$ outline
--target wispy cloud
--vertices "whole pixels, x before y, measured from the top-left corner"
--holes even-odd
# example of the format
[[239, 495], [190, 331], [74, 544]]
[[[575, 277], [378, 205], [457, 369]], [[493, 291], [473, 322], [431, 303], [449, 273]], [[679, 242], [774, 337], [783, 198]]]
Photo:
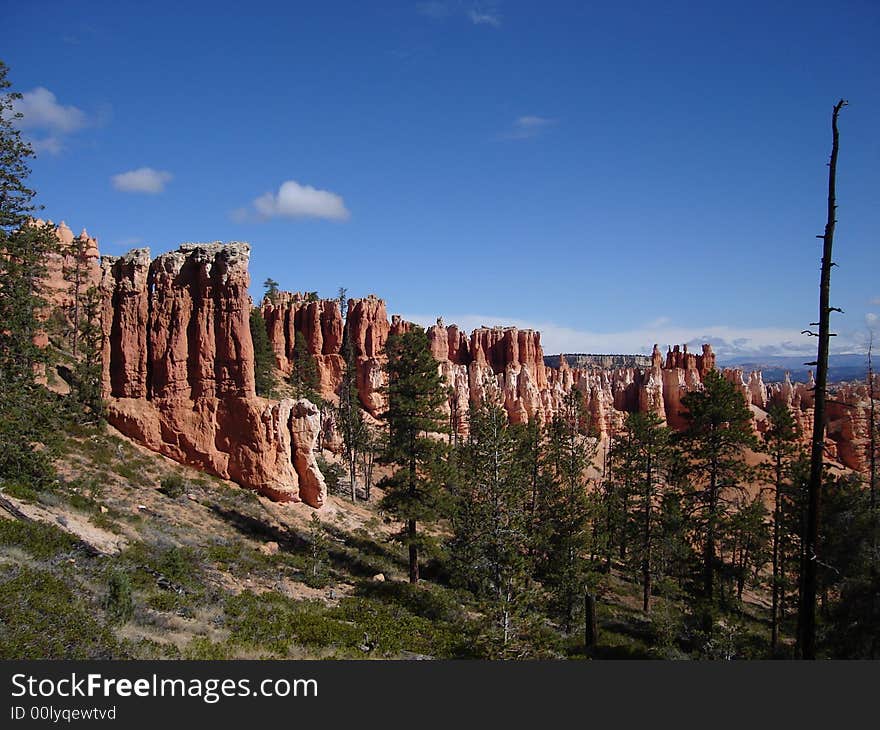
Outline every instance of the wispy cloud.
[[[545, 354], [572, 353], [632, 354], [648, 354], [656, 342], [664, 351], [668, 345], [685, 344], [693, 351], [698, 351], [702, 343], [710, 343], [721, 361], [744, 357], [778, 355], [815, 355], [815, 340], [800, 335], [799, 329], [778, 327], [739, 328], [727, 325], [690, 326], [676, 325], [664, 317], [630, 329], [613, 332], [598, 332], [557, 325], [553, 322], [525, 320], [516, 318], [475, 314], [443, 315], [448, 324], [454, 323], [464, 330], [471, 330], [481, 326], [503, 325], [540, 331]], [[864, 334], [841, 332], [835, 343], [834, 353], [862, 352]], [[437, 315], [405, 314], [403, 318], [425, 326], [433, 325]]]
[[436, 0], [422, 2], [416, 3], [416, 11], [423, 16], [436, 20], [446, 19], [451, 13], [451, 9], [449, 3]]
[[113, 187], [119, 191], [133, 193], [156, 194], [163, 192], [167, 183], [173, 179], [173, 175], [169, 172], [146, 167], [142, 167], [137, 169], [114, 175], [111, 179]]
[[251, 206], [234, 210], [231, 215], [232, 219], [237, 222], [256, 221], [263, 221], [273, 218], [312, 218], [343, 221], [350, 218], [350, 214], [341, 196], [330, 191], [318, 189], [309, 185], [304, 185], [292, 179], [281, 184], [277, 192], [267, 192], [254, 200]]
[[533, 115], [525, 115], [515, 119], [510, 129], [500, 135], [504, 139], [512, 139], [519, 140], [531, 138], [538, 136], [544, 132], [550, 127], [556, 124], [557, 120], [552, 118]]
[[497, 10], [498, 2], [467, 3], [460, 0], [456, 2], [452, 0], [426, 0], [415, 4], [416, 11], [423, 16], [435, 21], [440, 21], [452, 17], [464, 18], [474, 25], [500, 27], [502, 18]]
[[87, 126], [90, 120], [83, 110], [73, 105], [64, 105], [58, 102], [56, 95], [44, 87], [38, 87], [30, 91], [24, 92], [21, 98], [15, 101], [13, 105], [14, 111], [23, 115], [17, 122], [19, 128], [28, 133], [28, 139], [36, 151], [57, 155], [63, 150], [65, 138]]
[[474, 25], [488, 25], [494, 27], [500, 27], [501, 23], [501, 17], [493, 12], [481, 11], [473, 8], [468, 11], [467, 15]]

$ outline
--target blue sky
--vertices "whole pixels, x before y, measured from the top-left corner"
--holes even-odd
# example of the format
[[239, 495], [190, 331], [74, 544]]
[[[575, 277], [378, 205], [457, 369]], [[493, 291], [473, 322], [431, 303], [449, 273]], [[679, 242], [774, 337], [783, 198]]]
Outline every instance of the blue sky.
[[25, 92], [25, 130], [40, 151], [31, 180], [48, 217], [98, 236], [103, 253], [117, 254], [137, 245], [162, 253], [185, 241], [244, 240], [252, 244], [253, 295], [268, 275], [288, 289], [384, 296], [391, 311], [429, 324], [438, 314], [463, 326], [514, 324], [542, 329], [546, 351], [627, 351], [708, 338], [722, 354], [786, 353], [812, 349], [816, 342], [797, 334], [816, 317], [820, 235], [824, 224], [831, 107], [840, 96], [851, 102], [842, 115], [834, 303], [847, 313], [835, 320], [837, 351], [858, 351], [880, 311], [880, 83], [880, 7], [875, 2], [797, 3], [415, 2], [249, 3], [226, 3], [38, 2], [3, 2], [7, 28], [1, 53], [17, 91]]

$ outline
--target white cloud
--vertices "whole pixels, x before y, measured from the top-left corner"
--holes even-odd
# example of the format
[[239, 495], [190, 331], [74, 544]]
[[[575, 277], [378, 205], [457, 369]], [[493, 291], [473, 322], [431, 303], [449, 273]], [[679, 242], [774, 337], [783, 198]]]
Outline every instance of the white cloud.
[[465, 4], [460, 1], [456, 3], [448, 0], [425, 0], [416, 4], [415, 9], [419, 14], [436, 21], [445, 20], [452, 16], [459, 18], [464, 16], [474, 25], [484, 25], [494, 27], [501, 27], [501, 15], [495, 10], [498, 3], [490, 0], [482, 3]]
[[147, 167], [142, 167], [137, 169], [112, 176], [112, 183], [114, 188], [122, 192], [156, 194], [163, 192], [166, 184], [173, 179], [173, 175], [166, 171], [162, 171]]
[[[457, 316], [443, 315], [447, 324], [455, 323], [463, 330], [470, 331], [478, 327], [500, 325], [540, 331], [544, 353], [648, 354], [656, 342], [664, 353], [668, 345], [687, 344], [690, 350], [698, 352], [703, 343], [710, 343], [720, 360], [749, 356], [786, 355], [815, 355], [816, 341], [800, 334], [800, 329], [776, 327], [739, 328], [726, 325], [690, 326], [677, 325], [664, 318], [627, 330], [615, 332], [598, 332], [562, 326], [552, 323], [497, 316], [466, 314]], [[861, 352], [863, 335], [856, 333], [841, 333], [834, 343], [834, 353]], [[403, 318], [425, 326], [434, 324], [436, 316], [406, 314]]]
[[37, 153], [45, 152], [52, 155], [59, 155], [63, 149], [63, 142], [59, 137], [53, 136], [49, 136], [41, 138], [29, 137], [29, 141], [33, 149]]
[[232, 211], [231, 216], [234, 221], [241, 222], [254, 218], [261, 220], [280, 217], [285, 218], [315, 218], [331, 220], [346, 220], [351, 216], [342, 197], [335, 193], [299, 183], [293, 180], [288, 180], [281, 184], [277, 193], [267, 192], [253, 201], [252, 209], [240, 208]]
[[880, 317], [875, 313], [867, 313], [865, 316], [865, 322], [869, 329], [874, 329], [880, 322]]
[[556, 123], [555, 119], [533, 115], [525, 115], [517, 118], [513, 123], [511, 129], [501, 135], [506, 139], [525, 139], [534, 137], [540, 134], [546, 129]]
[[468, 12], [468, 17], [474, 25], [489, 25], [493, 27], [500, 27], [501, 23], [501, 19], [499, 15], [491, 12], [484, 12], [474, 9], [470, 9]]
[[63, 105], [59, 103], [55, 94], [44, 87], [38, 87], [30, 91], [23, 93], [21, 98], [13, 102], [13, 111], [22, 115], [16, 122], [20, 129], [31, 132], [27, 138], [37, 153], [46, 152], [53, 155], [59, 154], [63, 148], [64, 137], [74, 133], [89, 125], [89, 119], [85, 112], [73, 105]]
[[19, 122], [21, 129], [41, 129], [63, 134], [68, 134], [78, 130], [87, 125], [87, 116], [83, 111], [73, 105], [65, 106], [58, 103], [56, 95], [44, 87], [39, 87], [35, 89], [24, 93], [21, 99], [14, 101], [14, 110], [24, 116]]

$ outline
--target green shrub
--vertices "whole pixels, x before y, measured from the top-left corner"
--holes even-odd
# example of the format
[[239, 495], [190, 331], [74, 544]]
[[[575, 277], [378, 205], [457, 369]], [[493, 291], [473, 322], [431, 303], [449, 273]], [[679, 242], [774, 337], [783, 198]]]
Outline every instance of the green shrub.
[[338, 495], [341, 481], [346, 477], [346, 470], [339, 463], [327, 461], [322, 455], [318, 455], [316, 459], [317, 466], [323, 475], [329, 492]]
[[98, 659], [125, 658], [120, 646], [109, 630], [94, 619], [93, 612], [86, 607], [66, 583], [47, 572], [23, 567], [0, 575], [0, 660], [49, 659]]
[[31, 487], [19, 482], [8, 482], [3, 485], [2, 491], [12, 497], [25, 501], [32, 502], [37, 500], [38, 496], [38, 492]]
[[192, 549], [174, 546], [164, 551], [160, 556], [156, 568], [169, 579], [178, 583], [185, 584], [191, 583], [196, 573], [195, 556]]
[[134, 607], [130, 580], [126, 574], [115, 569], [109, 576], [107, 594], [104, 601], [104, 608], [109, 621], [113, 623], [124, 623], [132, 618]]
[[187, 486], [186, 482], [178, 473], [173, 473], [164, 477], [161, 481], [159, 491], [171, 499], [175, 499], [181, 496], [185, 493]]
[[184, 658], [191, 660], [225, 660], [230, 658], [230, 651], [227, 644], [218, 642], [213, 642], [206, 637], [194, 637], [185, 648], [183, 652]]
[[225, 606], [228, 627], [231, 631], [230, 641], [236, 644], [264, 649], [281, 656], [287, 655], [292, 645], [332, 647], [354, 647], [361, 637], [356, 627], [333, 618], [320, 604], [304, 601], [294, 601], [272, 590], [257, 596], [248, 590], [227, 600]]
[[51, 524], [40, 522], [28, 522], [16, 520], [0, 519], [0, 546], [18, 546], [40, 560], [48, 560], [62, 554], [70, 552], [76, 548], [77, 541], [70, 534]]
[[89, 516], [89, 522], [99, 528], [111, 532], [117, 532], [117, 526], [113, 519], [107, 515], [99, 511]]

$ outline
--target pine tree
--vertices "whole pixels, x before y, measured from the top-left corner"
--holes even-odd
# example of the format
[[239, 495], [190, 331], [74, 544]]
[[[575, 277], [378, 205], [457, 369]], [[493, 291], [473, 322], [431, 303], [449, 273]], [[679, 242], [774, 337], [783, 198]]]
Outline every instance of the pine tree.
[[325, 529], [321, 521], [316, 514], [311, 515], [309, 530], [309, 548], [305, 583], [311, 587], [318, 588], [326, 586], [330, 579], [330, 566], [329, 543]]
[[711, 606], [715, 597], [719, 531], [724, 517], [730, 508], [729, 491], [741, 489], [749, 471], [744, 459], [745, 448], [757, 446], [751, 423], [751, 413], [742, 394], [716, 370], [710, 370], [703, 379], [703, 389], [688, 392], [682, 399], [682, 405], [686, 408], [687, 428], [677, 438], [690, 467], [690, 509], [701, 533], [699, 537], [702, 547], [702, 578], [703, 596], [706, 603], [704, 615], [704, 628], [707, 634], [711, 631]]
[[607, 454], [605, 472], [597, 498], [597, 513], [595, 523], [595, 541], [604, 555], [604, 571], [610, 573], [616, 555], [622, 561], [626, 559], [627, 538], [630, 527], [630, 503], [637, 490], [637, 483], [640, 469], [639, 456], [639, 447], [634, 429], [625, 428], [623, 432], [615, 437]]
[[275, 368], [275, 358], [260, 309], [254, 306], [251, 312], [249, 324], [254, 350], [255, 389], [257, 395], [264, 397], [273, 397], [275, 386], [274, 372]]
[[394, 467], [392, 475], [382, 479], [379, 486], [385, 490], [382, 507], [404, 525], [394, 538], [407, 546], [409, 554], [409, 577], [411, 584], [419, 581], [419, 554], [431, 545], [431, 539], [417, 528], [436, 521], [441, 513], [444, 464], [448, 446], [435, 435], [446, 433], [447, 421], [443, 406], [446, 400], [446, 392], [438, 371], [437, 363], [431, 353], [428, 339], [423, 329], [415, 326], [411, 331], [389, 337], [386, 346], [387, 361], [385, 368], [388, 409], [382, 416], [387, 424], [389, 438], [381, 461]]
[[48, 255], [57, 250], [57, 242], [51, 225], [38, 226], [31, 221], [33, 192], [25, 182], [30, 172], [27, 161], [34, 153], [14, 125], [20, 115], [15, 113], [13, 104], [21, 95], [8, 92], [7, 67], [0, 61], [0, 324], [0, 444], [0, 480], [13, 479], [37, 484], [46, 483], [52, 479], [51, 446], [55, 438], [56, 408], [48, 391], [36, 382], [35, 375], [49, 364], [50, 350], [37, 345], [42, 328], [38, 315], [47, 305], [41, 293]]
[[767, 467], [774, 494], [773, 529], [771, 552], [772, 573], [771, 584], [771, 652], [775, 654], [778, 650], [780, 618], [780, 593], [784, 591], [783, 560], [782, 552], [784, 535], [783, 510], [786, 500], [790, 499], [792, 470], [798, 451], [799, 428], [790, 410], [784, 404], [772, 404], [768, 411], [769, 429], [764, 433], [765, 449], [771, 460]]
[[263, 285], [265, 292], [264, 296], [269, 301], [273, 303], [276, 301], [279, 293], [279, 283], [271, 278], [267, 278]]
[[305, 398], [320, 406], [321, 404], [319, 375], [315, 359], [309, 351], [306, 340], [302, 332], [296, 332], [295, 337], [293, 355], [293, 363], [290, 380], [297, 398]]
[[[357, 355], [348, 327], [345, 327], [341, 351], [344, 362], [343, 376], [339, 389], [339, 401], [336, 411], [337, 422], [343, 439], [343, 447], [350, 483], [350, 494], [352, 502], [357, 502], [357, 468], [358, 458], [364, 446], [364, 441], [367, 437], [365, 422], [359, 403], [359, 396], [357, 386]], [[343, 319], [347, 317], [346, 289], [339, 288], [338, 300]]]
[[567, 634], [572, 631], [577, 611], [581, 604], [587, 580], [587, 554], [590, 538], [589, 526], [591, 514], [587, 493], [585, 471], [596, 450], [584, 435], [585, 416], [581, 392], [573, 388], [565, 397], [561, 407], [548, 428], [545, 455], [542, 467], [541, 492], [537, 513], [538, 566], [536, 572], [550, 593], [550, 610], [561, 622]]
[[74, 371], [74, 392], [77, 402], [85, 411], [79, 415], [93, 422], [100, 420], [103, 410], [101, 388], [103, 333], [100, 317], [101, 300], [99, 290], [94, 286], [89, 286], [80, 296], [78, 327], [79, 356]]
[[529, 531], [531, 520], [530, 495], [524, 487], [528, 482], [527, 464], [520, 461], [520, 433], [509, 425], [507, 414], [501, 406], [488, 400], [481, 405], [471, 409], [468, 440], [459, 447], [457, 463], [459, 487], [456, 491], [452, 522], [453, 534], [451, 545], [453, 572], [456, 581], [470, 589], [480, 599], [493, 626], [488, 638], [495, 646], [494, 654], [502, 654], [513, 645], [528, 593], [530, 572]]
[[637, 544], [638, 565], [643, 589], [643, 611], [649, 613], [654, 561], [653, 549], [656, 538], [654, 534], [658, 519], [657, 509], [662, 498], [662, 485], [670, 450], [668, 429], [654, 412], [642, 413], [633, 413], [627, 416], [623, 437], [617, 440], [612, 450], [617, 452], [616, 473], [624, 488], [632, 491], [634, 504], [631, 513], [628, 508], [629, 498], [622, 505], [624, 519], [631, 519], [634, 526], [633, 533], [638, 535]]
[[82, 235], [78, 235], [66, 246], [62, 248], [63, 264], [62, 271], [63, 277], [68, 284], [68, 293], [70, 297], [69, 311], [67, 313], [69, 340], [73, 358], [77, 359], [79, 352], [79, 342], [81, 323], [82, 300], [88, 288], [88, 260], [86, 256], [88, 244], [88, 239]]

